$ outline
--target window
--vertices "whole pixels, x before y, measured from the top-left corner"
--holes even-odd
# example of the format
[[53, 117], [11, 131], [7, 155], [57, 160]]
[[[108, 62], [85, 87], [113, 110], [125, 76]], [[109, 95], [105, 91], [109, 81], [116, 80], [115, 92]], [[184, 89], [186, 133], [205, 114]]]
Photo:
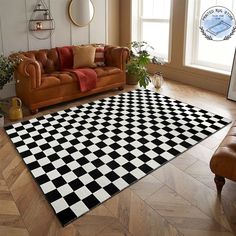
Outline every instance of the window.
[[236, 45], [236, 37], [235, 33], [229, 40], [217, 41], [207, 40], [200, 31], [199, 26], [201, 17], [204, 12], [209, 8], [215, 6], [223, 6], [227, 8], [236, 16], [236, 0], [190, 0], [188, 1], [187, 24], [186, 44], [185, 63], [187, 65], [197, 67], [204, 67], [210, 70], [219, 71], [225, 73], [229, 73], [231, 69], [233, 58], [234, 53]]
[[170, 32], [171, 6], [172, 2], [171, 0], [132, 0], [132, 40], [143, 41], [147, 42], [154, 47], [154, 55], [162, 57], [168, 61], [169, 58]]

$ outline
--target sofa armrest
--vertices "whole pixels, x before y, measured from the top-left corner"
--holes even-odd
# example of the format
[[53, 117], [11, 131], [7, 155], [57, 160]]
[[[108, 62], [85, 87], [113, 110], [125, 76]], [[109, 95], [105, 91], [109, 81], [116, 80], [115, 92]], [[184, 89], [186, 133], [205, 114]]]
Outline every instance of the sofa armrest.
[[38, 88], [41, 84], [41, 69], [39, 64], [37, 61], [30, 58], [28, 58], [24, 56], [21, 57], [23, 61], [20, 63], [17, 69], [17, 73], [21, 74], [20, 78], [24, 78], [28, 80], [30, 84], [31, 89], [33, 89]]
[[125, 47], [106, 46], [105, 47], [104, 55], [105, 57], [105, 63], [107, 66], [111, 66], [116, 67], [124, 71], [125, 71], [127, 60], [128, 62], [130, 52], [128, 48], [126, 47]]

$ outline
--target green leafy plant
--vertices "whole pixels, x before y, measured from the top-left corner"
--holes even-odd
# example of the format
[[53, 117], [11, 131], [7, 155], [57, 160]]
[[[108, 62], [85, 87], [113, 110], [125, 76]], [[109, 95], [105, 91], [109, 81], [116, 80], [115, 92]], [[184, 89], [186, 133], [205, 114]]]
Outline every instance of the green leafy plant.
[[[0, 90], [2, 90], [5, 84], [6, 84], [12, 80], [13, 80], [13, 74], [15, 70], [19, 64], [22, 60], [18, 57], [17, 56], [11, 57], [6, 57], [2, 55], [0, 55]], [[4, 112], [2, 110], [3, 104], [3, 102], [0, 102], [0, 114]]]
[[151, 57], [150, 51], [154, 49], [151, 45], [144, 41], [139, 42], [135, 41], [134, 41], [130, 43], [131, 53], [129, 62], [128, 62], [126, 67], [127, 71], [127, 74], [131, 76], [135, 76], [140, 86], [146, 88], [151, 81], [150, 76], [146, 68], [146, 66], [150, 63], [162, 65], [165, 64], [164, 60], [155, 56]]
[[4, 85], [11, 81], [13, 78], [13, 74], [15, 70], [21, 61], [21, 59], [17, 57], [6, 57], [2, 55], [0, 55], [0, 91], [4, 86]]

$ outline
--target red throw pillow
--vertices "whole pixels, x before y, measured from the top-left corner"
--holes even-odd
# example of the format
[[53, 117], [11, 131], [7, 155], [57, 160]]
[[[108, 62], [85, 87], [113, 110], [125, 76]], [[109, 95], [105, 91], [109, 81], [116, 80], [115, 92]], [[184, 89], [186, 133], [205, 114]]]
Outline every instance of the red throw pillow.
[[94, 61], [97, 66], [105, 66], [105, 62], [104, 51], [104, 47], [100, 46], [98, 46], [97, 48], [96, 46], [95, 59]]
[[73, 53], [72, 46], [66, 46], [62, 47], [58, 47], [56, 48], [58, 53], [60, 68], [60, 70], [69, 69], [73, 68]]

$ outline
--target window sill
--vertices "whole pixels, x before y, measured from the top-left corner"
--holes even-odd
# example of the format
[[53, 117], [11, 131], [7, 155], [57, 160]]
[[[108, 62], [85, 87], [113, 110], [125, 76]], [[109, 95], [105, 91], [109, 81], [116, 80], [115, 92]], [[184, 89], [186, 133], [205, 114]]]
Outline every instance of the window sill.
[[195, 64], [186, 64], [185, 67], [190, 68], [198, 69], [208, 72], [212, 72], [217, 74], [230, 76], [231, 74], [231, 72], [219, 69], [211, 68], [212, 67], [203, 66]]

